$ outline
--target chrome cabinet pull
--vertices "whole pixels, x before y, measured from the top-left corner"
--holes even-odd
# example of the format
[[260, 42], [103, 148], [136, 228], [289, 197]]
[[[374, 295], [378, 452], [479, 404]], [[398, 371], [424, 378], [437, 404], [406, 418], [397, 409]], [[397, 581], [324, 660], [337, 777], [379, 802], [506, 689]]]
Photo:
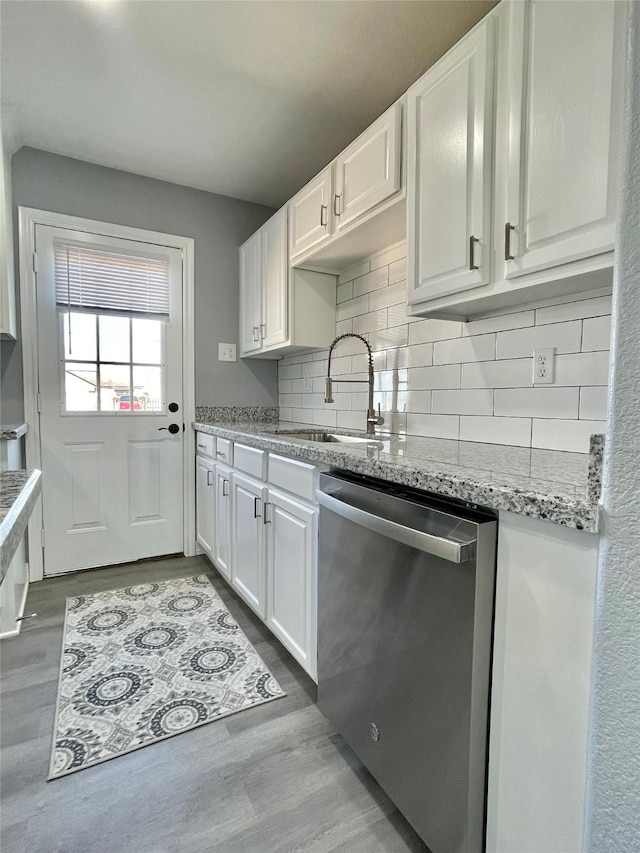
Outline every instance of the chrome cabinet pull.
[[515, 258], [511, 251], [511, 232], [516, 229], [509, 221], [505, 225], [505, 261], [514, 260]]
[[261, 498], [259, 497], [254, 497], [254, 518], [257, 519], [261, 517], [260, 506], [261, 502]]
[[321, 205], [320, 220], [320, 226], [327, 226], [328, 222], [328, 206], [323, 204]]
[[340, 201], [341, 197], [339, 194], [335, 194], [334, 197], [334, 213], [336, 216], [340, 216]]
[[198, 448], [205, 450], [207, 449], [205, 444], [203, 444], [197, 443]]
[[267, 509], [271, 504], [270, 502], [265, 502], [264, 504], [263, 519], [263, 524], [270, 524], [272, 519], [268, 518]]
[[225, 459], [227, 458], [227, 454], [225, 452], [221, 451], [217, 451], [217, 457], [221, 457], [219, 458]]
[[222, 495], [223, 497], [227, 497], [229, 496], [229, 492], [225, 490], [225, 487], [229, 486], [229, 480], [225, 479], [223, 479], [222, 488]]
[[266, 324], [264, 323], [262, 323], [260, 327], [261, 337], [263, 340], [266, 336]]
[[475, 245], [480, 242], [479, 238], [475, 238], [472, 234], [469, 239], [469, 269], [473, 271], [479, 269], [479, 267], [475, 261]]
[[256, 342], [259, 340], [259, 327], [254, 325], [253, 330], [253, 341]]
[[207, 486], [211, 486], [213, 483], [213, 473], [211, 470], [207, 470]]

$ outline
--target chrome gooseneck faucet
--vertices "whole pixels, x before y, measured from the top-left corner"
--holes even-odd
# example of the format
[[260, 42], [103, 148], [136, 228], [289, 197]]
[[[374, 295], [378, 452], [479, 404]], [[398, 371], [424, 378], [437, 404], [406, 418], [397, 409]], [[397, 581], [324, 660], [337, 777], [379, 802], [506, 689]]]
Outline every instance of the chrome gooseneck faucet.
[[[373, 402], [374, 380], [373, 355], [368, 341], [361, 335], [354, 333], [345, 333], [336, 337], [331, 344], [329, 348], [328, 363], [328, 370], [325, 382], [325, 392], [324, 403], [333, 403], [332, 388], [332, 383], [363, 383], [368, 382], [368, 404], [366, 424], [366, 433], [372, 436], [375, 432], [375, 426], [383, 424], [384, 420], [380, 413], [380, 405], [378, 405], [378, 413], [375, 412]], [[331, 360], [333, 351], [338, 342], [345, 338], [353, 337], [360, 340], [365, 344], [368, 354], [368, 380], [331, 380]]]

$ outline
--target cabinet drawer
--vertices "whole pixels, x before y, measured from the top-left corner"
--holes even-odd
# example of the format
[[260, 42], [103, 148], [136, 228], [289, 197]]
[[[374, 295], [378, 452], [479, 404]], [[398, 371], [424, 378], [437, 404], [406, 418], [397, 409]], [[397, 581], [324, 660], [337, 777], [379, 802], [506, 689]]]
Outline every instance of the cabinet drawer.
[[269, 483], [315, 504], [315, 493], [317, 485], [317, 468], [310, 464], [272, 454], [270, 453], [268, 479]]
[[201, 432], [196, 432], [196, 452], [200, 455], [205, 455], [214, 458], [215, 456], [215, 436]]
[[217, 459], [227, 465], [232, 466], [233, 464], [233, 442], [226, 439], [218, 438], [216, 442], [216, 459]]
[[266, 467], [267, 453], [263, 450], [249, 447], [236, 443], [234, 449], [234, 468], [252, 476], [260, 480], [264, 480], [266, 476]]

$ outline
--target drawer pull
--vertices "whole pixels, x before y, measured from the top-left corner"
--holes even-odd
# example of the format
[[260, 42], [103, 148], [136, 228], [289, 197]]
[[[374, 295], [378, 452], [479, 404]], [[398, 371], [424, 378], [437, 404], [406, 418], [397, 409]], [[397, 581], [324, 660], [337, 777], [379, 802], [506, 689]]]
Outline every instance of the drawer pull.
[[260, 506], [261, 502], [261, 498], [259, 497], [254, 497], [254, 518], [257, 519], [261, 517]]
[[271, 506], [271, 502], [265, 502], [264, 505], [263, 520], [263, 524], [270, 524], [272, 519], [268, 518], [267, 508]]
[[208, 448], [205, 446], [207, 445], [198, 443], [197, 446], [202, 449], [205, 450]]
[[226, 460], [227, 456], [226, 452], [222, 451], [217, 451], [217, 456]]

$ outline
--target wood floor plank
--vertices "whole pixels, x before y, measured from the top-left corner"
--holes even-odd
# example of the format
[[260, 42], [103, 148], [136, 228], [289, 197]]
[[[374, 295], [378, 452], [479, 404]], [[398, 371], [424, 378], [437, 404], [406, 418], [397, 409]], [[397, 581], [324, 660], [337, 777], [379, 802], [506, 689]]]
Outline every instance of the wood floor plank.
[[[0, 643], [1, 783], [2, 800], [0, 842], [2, 853], [271, 853], [426, 853], [427, 849], [316, 706], [316, 685], [203, 558], [181, 558], [76, 573], [31, 585], [26, 612], [38, 611], [38, 617], [24, 626], [21, 636]], [[227, 606], [288, 695], [52, 782], [45, 782], [50, 752], [66, 597], [195, 574], [206, 572]]]

